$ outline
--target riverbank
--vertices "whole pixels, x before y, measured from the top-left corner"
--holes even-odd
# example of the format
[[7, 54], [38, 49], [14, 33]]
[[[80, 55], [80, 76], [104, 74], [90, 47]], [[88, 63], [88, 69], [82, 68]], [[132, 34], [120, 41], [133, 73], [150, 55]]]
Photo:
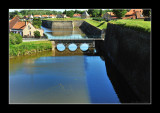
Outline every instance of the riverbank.
[[27, 55], [39, 52], [52, 50], [52, 43], [49, 41], [34, 41], [30, 42], [23, 42], [19, 44], [13, 45], [9, 45], [9, 57], [11, 58], [15, 56], [26, 55]]

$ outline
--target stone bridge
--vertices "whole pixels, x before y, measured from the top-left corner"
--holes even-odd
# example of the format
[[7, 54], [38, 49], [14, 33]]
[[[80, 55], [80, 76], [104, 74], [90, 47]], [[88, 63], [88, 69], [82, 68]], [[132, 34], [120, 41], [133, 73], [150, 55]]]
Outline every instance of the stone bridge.
[[52, 48], [56, 48], [58, 44], [63, 44], [67, 49], [70, 44], [74, 44], [78, 47], [76, 48], [81, 48], [79, 47], [83, 44], [88, 44], [89, 48], [96, 48], [96, 43], [100, 41], [105, 40], [101, 38], [90, 38], [86, 39], [49, 39], [49, 41], [52, 41], [52, 46], [53, 44]]

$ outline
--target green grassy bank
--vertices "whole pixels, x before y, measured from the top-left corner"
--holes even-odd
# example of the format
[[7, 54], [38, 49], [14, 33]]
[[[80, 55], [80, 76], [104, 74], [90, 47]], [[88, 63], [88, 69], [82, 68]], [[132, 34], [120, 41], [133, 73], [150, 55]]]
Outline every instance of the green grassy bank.
[[34, 53], [43, 51], [50, 50], [52, 49], [52, 45], [50, 41], [34, 41], [32, 42], [23, 42], [19, 44], [13, 45], [9, 45], [9, 56], [11, 57], [13, 56], [26, 55]]
[[129, 19], [121, 20], [123, 19], [119, 19], [117, 20], [113, 20], [109, 21], [109, 23], [114, 24], [125, 27], [133, 29], [137, 31], [143, 32], [147, 32], [147, 33], [151, 32], [151, 21], [145, 21], [141, 19]]

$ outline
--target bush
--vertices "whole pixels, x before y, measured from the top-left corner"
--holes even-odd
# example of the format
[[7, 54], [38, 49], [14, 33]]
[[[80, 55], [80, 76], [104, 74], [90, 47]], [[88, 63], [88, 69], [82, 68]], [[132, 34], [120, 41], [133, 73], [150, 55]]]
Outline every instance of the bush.
[[22, 43], [22, 36], [19, 34], [14, 34], [14, 35], [16, 39], [16, 44], [18, 44]]
[[9, 37], [9, 43], [15, 45], [16, 44], [16, 40], [15, 36], [14, 36], [10, 34]]
[[41, 37], [40, 36], [40, 32], [38, 31], [34, 31], [34, 36], [37, 38]]
[[20, 34], [10, 33], [9, 34], [9, 44], [13, 44], [13, 45], [22, 43], [22, 36]]

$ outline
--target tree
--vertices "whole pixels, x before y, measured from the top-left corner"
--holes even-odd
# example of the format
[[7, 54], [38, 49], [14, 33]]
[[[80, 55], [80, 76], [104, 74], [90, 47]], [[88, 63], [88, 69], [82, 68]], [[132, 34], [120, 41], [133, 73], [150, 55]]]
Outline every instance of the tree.
[[34, 30], [34, 36], [37, 38], [41, 37], [40, 36], [40, 32], [36, 30], [35, 32]]
[[42, 22], [40, 18], [33, 18], [32, 26], [33, 25], [34, 27], [35, 25], [37, 29], [37, 27], [41, 28]]
[[68, 10], [66, 15], [70, 17], [73, 17], [74, 13], [74, 11], [72, 10], [69, 11]]
[[100, 9], [99, 15], [101, 18], [102, 14], [102, 9]]
[[143, 10], [143, 16], [145, 16], [149, 17], [151, 13], [151, 11], [149, 10]]
[[67, 13], [66, 9], [63, 13], [63, 14], [67, 14]]
[[127, 10], [125, 9], [117, 9], [119, 10], [116, 9], [111, 11], [119, 18], [124, 17], [127, 12]]

